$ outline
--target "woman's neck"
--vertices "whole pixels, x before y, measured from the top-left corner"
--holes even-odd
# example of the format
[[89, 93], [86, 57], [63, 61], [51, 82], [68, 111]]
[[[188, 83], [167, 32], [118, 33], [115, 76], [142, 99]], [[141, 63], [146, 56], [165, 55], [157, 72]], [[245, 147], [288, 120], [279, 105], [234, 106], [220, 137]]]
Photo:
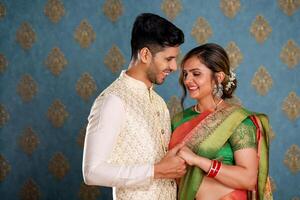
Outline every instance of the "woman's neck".
[[198, 100], [196, 107], [197, 105], [197, 110], [201, 112], [206, 111], [206, 110], [213, 111], [217, 109], [217, 107], [224, 101], [221, 99], [214, 99], [213, 97], [209, 97], [204, 99]]

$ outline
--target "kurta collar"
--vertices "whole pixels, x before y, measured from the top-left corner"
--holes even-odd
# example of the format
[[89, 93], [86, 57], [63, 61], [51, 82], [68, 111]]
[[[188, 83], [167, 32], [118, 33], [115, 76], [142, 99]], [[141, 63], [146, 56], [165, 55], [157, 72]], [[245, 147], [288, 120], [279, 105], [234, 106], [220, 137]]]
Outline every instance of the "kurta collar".
[[152, 84], [152, 86], [148, 89], [147, 85], [143, 82], [139, 80], [133, 78], [126, 74], [126, 70], [122, 70], [122, 71], [119, 78], [122, 79], [123, 79], [132, 87], [137, 88], [135, 89], [140, 89], [149, 91], [153, 90], [154, 86], [154, 84]]

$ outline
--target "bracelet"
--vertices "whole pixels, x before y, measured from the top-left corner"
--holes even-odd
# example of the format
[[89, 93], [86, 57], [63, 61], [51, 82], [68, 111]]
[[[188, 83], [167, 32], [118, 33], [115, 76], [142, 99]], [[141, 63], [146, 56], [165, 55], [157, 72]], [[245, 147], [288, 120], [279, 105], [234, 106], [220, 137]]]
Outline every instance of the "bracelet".
[[220, 161], [216, 160], [212, 160], [210, 168], [207, 174], [207, 178], [208, 177], [214, 178], [218, 174], [220, 169], [222, 165], [222, 163]]

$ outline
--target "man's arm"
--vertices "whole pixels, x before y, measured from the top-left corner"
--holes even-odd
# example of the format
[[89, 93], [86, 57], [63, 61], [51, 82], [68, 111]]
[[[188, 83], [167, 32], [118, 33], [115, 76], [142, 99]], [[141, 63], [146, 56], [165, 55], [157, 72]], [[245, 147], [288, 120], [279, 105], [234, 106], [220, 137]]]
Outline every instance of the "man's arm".
[[89, 185], [98, 185], [111, 187], [138, 186], [150, 184], [153, 178], [174, 178], [181, 177], [185, 171], [185, 165], [183, 160], [176, 155], [178, 148], [173, 149], [158, 163], [154, 165], [151, 163], [143, 165], [132, 165], [128, 166], [120, 165], [113, 165], [107, 162], [109, 156], [112, 150], [122, 125], [125, 120], [125, 112], [122, 100], [116, 96], [112, 95], [107, 97], [102, 104], [96, 101], [92, 107], [86, 132], [85, 142], [83, 154], [83, 175], [85, 183]]
[[110, 95], [101, 104], [97, 100], [92, 107], [86, 132], [84, 149], [83, 154], [83, 175], [85, 183], [89, 185], [97, 185], [113, 187], [114, 186], [121, 186], [140, 185], [149, 184], [153, 176], [153, 164], [131, 166], [113, 165], [107, 162], [109, 156], [112, 150], [122, 125], [125, 120], [125, 112], [122, 100], [118, 96]]

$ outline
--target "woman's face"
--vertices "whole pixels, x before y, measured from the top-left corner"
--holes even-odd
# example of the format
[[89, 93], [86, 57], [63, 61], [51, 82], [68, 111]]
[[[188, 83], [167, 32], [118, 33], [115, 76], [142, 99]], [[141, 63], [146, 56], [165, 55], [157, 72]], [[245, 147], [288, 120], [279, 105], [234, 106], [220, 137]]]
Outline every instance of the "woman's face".
[[205, 65], [201, 63], [199, 59], [194, 56], [185, 61], [185, 62], [183, 66], [183, 81], [186, 88], [191, 98], [198, 100], [212, 96], [212, 93], [214, 84], [214, 80], [212, 77], [213, 72]]

